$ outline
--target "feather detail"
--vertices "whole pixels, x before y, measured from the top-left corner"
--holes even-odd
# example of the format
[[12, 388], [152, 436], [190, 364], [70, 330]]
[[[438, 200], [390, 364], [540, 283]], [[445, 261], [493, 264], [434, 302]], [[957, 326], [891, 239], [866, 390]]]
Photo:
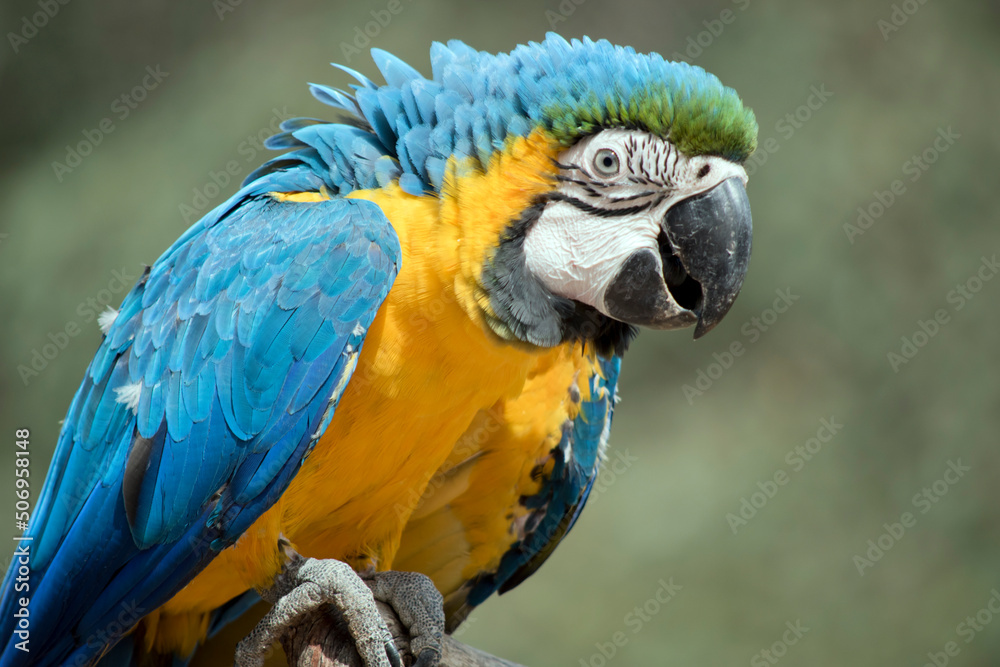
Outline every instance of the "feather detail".
[[102, 334], [107, 335], [111, 327], [115, 321], [119, 311], [109, 306], [98, 316], [98, 324]]
[[[712, 154], [743, 162], [755, 150], [757, 126], [752, 112], [744, 107], [736, 93], [700, 68], [681, 62], [668, 62], [656, 54], [638, 54], [632, 49], [586, 38], [568, 41], [551, 32], [543, 42], [519, 46], [507, 55], [478, 52], [457, 40], [433, 44], [430, 51], [432, 78], [424, 78], [416, 69], [386, 51], [372, 48], [371, 55], [386, 83], [380, 86], [349, 67], [334, 65], [358, 81], [348, 91], [312, 83], [309, 90], [319, 100], [348, 117], [342, 124], [300, 118], [282, 123], [282, 132], [266, 142], [268, 148], [293, 151], [253, 172], [245, 183], [306, 161], [313, 167], [315, 154], [303, 148], [315, 148], [326, 164], [325, 185], [336, 194], [398, 182], [405, 192], [416, 195], [439, 192], [443, 184], [443, 164], [452, 158], [486, 169], [492, 156], [514, 137], [524, 137], [541, 128], [565, 147], [605, 127], [638, 128], [669, 139], [687, 154]], [[390, 175], [386, 169], [373, 167], [382, 156], [396, 160], [402, 173]], [[365, 132], [373, 141], [362, 145], [351, 132]]]
[[140, 403], [140, 399], [142, 395], [143, 384], [140, 380], [136, 382], [123, 385], [114, 389], [116, 396], [116, 401], [122, 404], [136, 415]]

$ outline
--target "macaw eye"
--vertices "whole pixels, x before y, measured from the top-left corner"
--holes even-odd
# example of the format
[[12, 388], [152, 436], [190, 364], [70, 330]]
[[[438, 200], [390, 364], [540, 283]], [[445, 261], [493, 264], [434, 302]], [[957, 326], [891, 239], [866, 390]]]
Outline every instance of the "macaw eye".
[[618, 174], [620, 167], [620, 162], [618, 156], [612, 149], [604, 148], [597, 151], [594, 157], [593, 166], [597, 174], [604, 177], [612, 177]]

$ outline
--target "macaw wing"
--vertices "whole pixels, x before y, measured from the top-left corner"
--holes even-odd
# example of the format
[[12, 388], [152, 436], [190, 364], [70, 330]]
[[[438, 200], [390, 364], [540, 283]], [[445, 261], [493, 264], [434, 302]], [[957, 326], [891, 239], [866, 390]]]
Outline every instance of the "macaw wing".
[[[277, 500], [328, 423], [352, 373], [367, 330], [395, 279], [401, 256], [397, 236], [378, 206], [362, 200], [285, 201], [268, 193], [308, 189], [301, 177], [277, 172], [249, 186], [184, 234], [143, 276], [125, 298], [70, 406], [42, 495], [30, 525], [32, 639], [56, 662], [98, 656], [116, 637], [93, 641], [129, 605], [137, 619], [165, 602]], [[14, 587], [6, 580], [0, 625], [3, 636], [11, 637]], [[17, 664], [15, 653], [9, 640], [0, 665]]]

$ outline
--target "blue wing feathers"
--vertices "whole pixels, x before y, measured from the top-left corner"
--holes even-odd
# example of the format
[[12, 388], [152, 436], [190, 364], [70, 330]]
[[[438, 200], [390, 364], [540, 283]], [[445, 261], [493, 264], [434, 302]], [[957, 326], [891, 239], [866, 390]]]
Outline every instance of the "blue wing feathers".
[[[399, 241], [382, 213], [368, 201], [339, 199], [309, 203], [279, 203], [264, 195], [291, 185], [316, 184], [317, 180], [281, 172], [250, 185], [196, 225], [163, 255], [126, 297], [68, 411], [50, 473], [29, 532], [34, 536], [32, 614], [51, 621], [33, 626], [33, 640], [51, 649], [40, 665], [96, 656], [102, 648], [87, 645], [86, 637], [114, 617], [122, 601], [135, 602], [150, 612], [191, 579], [219, 550], [232, 543], [283, 492], [328, 414], [334, 391], [354, 367], [348, 363], [391, 285], [400, 260]], [[149, 449], [134, 488], [122, 486], [136, 441]], [[0, 658], [2, 667], [23, 663], [22, 653], [8, 645]], [[0, 629], [10, 629], [11, 586], [5, 589]], [[127, 515], [122, 494], [131, 494], [135, 513]], [[313, 124], [303, 123], [293, 131], [307, 131]]]

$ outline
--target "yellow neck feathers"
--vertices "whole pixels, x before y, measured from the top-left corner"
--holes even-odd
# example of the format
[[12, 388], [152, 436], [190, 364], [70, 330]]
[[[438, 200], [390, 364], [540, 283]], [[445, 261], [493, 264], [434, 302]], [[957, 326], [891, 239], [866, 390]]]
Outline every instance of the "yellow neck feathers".
[[[408, 271], [407, 263], [419, 263], [416, 276], [428, 290], [417, 297], [425, 296], [440, 289], [455, 299], [473, 322], [488, 332], [481, 316], [489, 307], [480, 279], [484, 263], [498, 245], [502, 233], [539, 196], [552, 190], [557, 169], [555, 160], [561, 148], [552, 137], [541, 131], [535, 131], [527, 137], [515, 137], [508, 142], [504, 150], [496, 152], [485, 172], [450, 159], [440, 197], [406, 195], [397, 187], [356, 192], [347, 196], [371, 200], [382, 208], [399, 235], [404, 255], [404, 272]], [[400, 280], [409, 278], [401, 273]]]

